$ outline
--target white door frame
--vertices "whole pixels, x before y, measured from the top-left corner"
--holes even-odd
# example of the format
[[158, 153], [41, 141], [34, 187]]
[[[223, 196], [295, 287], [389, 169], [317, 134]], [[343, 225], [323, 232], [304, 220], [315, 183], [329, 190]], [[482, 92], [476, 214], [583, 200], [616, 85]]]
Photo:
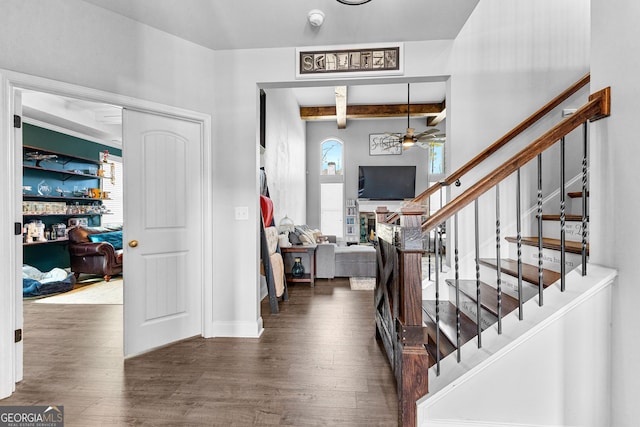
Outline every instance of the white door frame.
[[15, 383], [21, 380], [22, 373], [21, 358], [15, 355], [22, 350], [21, 346], [16, 346], [13, 339], [15, 330], [22, 327], [21, 313], [16, 312], [17, 303], [23, 300], [17, 292], [17, 285], [21, 277], [18, 262], [21, 258], [22, 238], [14, 234], [14, 223], [22, 223], [21, 192], [21, 181], [16, 183], [17, 170], [22, 164], [22, 146], [18, 147], [14, 137], [13, 118], [15, 89], [32, 90], [97, 102], [110, 104], [200, 122], [203, 127], [202, 154], [201, 166], [202, 176], [202, 225], [205, 236], [212, 236], [203, 239], [201, 264], [203, 281], [201, 291], [203, 318], [201, 332], [204, 337], [212, 336], [212, 324], [204, 319], [212, 319], [213, 306], [212, 301], [212, 263], [203, 261], [212, 259], [213, 223], [211, 165], [211, 115], [191, 111], [140, 99], [11, 71], [0, 69], [0, 141], [3, 141], [0, 150], [0, 192], [14, 196], [6, 199], [8, 206], [0, 211], [0, 223], [5, 225], [0, 228], [0, 260], [4, 263], [2, 271], [8, 272], [0, 286], [0, 337], [7, 337], [0, 340], [0, 399], [10, 396], [15, 389]]

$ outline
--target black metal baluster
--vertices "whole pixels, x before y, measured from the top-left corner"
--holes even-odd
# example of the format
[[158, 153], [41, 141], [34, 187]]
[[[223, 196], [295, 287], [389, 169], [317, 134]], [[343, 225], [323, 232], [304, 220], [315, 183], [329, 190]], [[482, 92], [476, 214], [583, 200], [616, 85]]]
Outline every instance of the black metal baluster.
[[[435, 286], [436, 306], [435, 308], [436, 316], [436, 375], [439, 376], [440, 374], [440, 351], [441, 333], [439, 321], [440, 321], [440, 312], [439, 279], [438, 270], [436, 267], [435, 272]], [[435, 257], [436, 266], [437, 265], [438, 255], [438, 245], [437, 241], [434, 241]]]
[[523, 286], [522, 261], [522, 250], [521, 215], [521, 172], [519, 167], [517, 173], [516, 203], [517, 203], [516, 209], [517, 237], [517, 261], [518, 283], [519, 316], [519, 320], [523, 320], [523, 299], [522, 290]]
[[588, 201], [587, 193], [588, 183], [588, 122], [583, 123], [583, 148], [582, 171], [582, 245], [581, 249], [582, 261], [582, 276], [586, 276], [587, 272], [587, 241]]
[[560, 180], [561, 182], [560, 195], [560, 255], [561, 291], [565, 292], [565, 258], [566, 254], [565, 249], [565, 219], [566, 221], [565, 212], [565, 196], [566, 192], [565, 177], [565, 137], [562, 137], [560, 141]]
[[[428, 280], [431, 281], [431, 230], [429, 230], [428, 235], [427, 249], [428, 255]], [[435, 247], [435, 241], [434, 243], [434, 249]]]
[[[446, 228], [445, 223], [442, 223], [439, 228], [440, 232], [439, 236], [440, 240], [440, 249], [441, 253], [440, 262], [440, 272], [443, 272], [443, 259], [442, 254], [443, 256], [442, 250], [443, 252], [442, 237], [442, 230], [444, 226], [446, 230]], [[442, 209], [443, 205], [443, 187], [440, 187], [439, 196], [440, 194], [440, 209]]]
[[542, 154], [538, 154], [538, 169], [537, 176], [538, 180], [537, 199], [537, 210], [538, 232], [538, 276], [539, 306], [543, 306], [543, 228], [543, 214], [542, 175]]
[[479, 206], [478, 199], [474, 200], [475, 214], [475, 248], [476, 270], [476, 291], [477, 321], [477, 326], [478, 348], [482, 348], [481, 331], [481, 322], [480, 317], [481, 313], [480, 308], [480, 279], [479, 248]]
[[497, 274], [497, 307], [498, 329], [498, 334], [502, 334], [502, 311], [501, 266], [500, 259], [501, 261], [501, 245], [500, 200], [500, 195], [499, 184], [497, 184], [496, 187], [496, 250], [497, 268], [496, 266]]
[[457, 361], [460, 362], [461, 360], [461, 334], [460, 311], [460, 300], [459, 277], [459, 260], [458, 237], [458, 215], [457, 212], [454, 216], [454, 258], [455, 278], [456, 300], [456, 339], [457, 357]]

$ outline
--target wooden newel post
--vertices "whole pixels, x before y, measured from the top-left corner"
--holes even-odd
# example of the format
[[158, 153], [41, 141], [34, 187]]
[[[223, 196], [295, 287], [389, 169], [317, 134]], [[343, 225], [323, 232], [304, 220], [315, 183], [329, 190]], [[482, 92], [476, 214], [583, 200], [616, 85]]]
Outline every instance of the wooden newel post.
[[400, 221], [401, 231], [399, 238], [399, 264], [401, 285], [400, 286], [400, 311], [398, 319], [398, 335], [401, 353], [401, 370], [400, 381], [398, 385], [399, 401], [399, 425], [404, 427], [417, 425], [417, 414], [416, 401], [428, 392], [428, 379], [429, 357], [424, 344], [426, 343], [422, 325], [422, 255], [423, 251], [422, 236], [422, 216], [426, 214], [425, 206], [414, 205], [405, 207], [401, 211]]
[[387, 223], [388, 213], [389, 215], [389, 210], [384, 206], [381, 206], [377, 207], [375, 212], [376, 214], [376, 223], [378, 224], [383, 223]]

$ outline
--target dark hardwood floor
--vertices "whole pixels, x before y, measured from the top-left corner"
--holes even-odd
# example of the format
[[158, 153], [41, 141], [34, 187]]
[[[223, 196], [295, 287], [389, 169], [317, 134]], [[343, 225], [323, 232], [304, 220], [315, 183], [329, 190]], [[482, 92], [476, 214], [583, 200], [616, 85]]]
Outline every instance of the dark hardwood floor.
[[262, 308], [265, 330], [260, 339], [192, 338], [125, 361], [122, 357], [122, 305], [53, 305], [24, 302], [25, 326], [24, 335], [25, 375], [13, 396], [1, 401], [0, 405], [64, 405], [66, 426], [132, 425], [155, 426], [322, 426], [396, 426], [397, 400], [393, 375], [381, 348], [375, 339], [373, 291], [351, 291], [347, 279], [317, 280], [315, 289], [301, 283], [290, 287], [290, 301], [280, 303], [281, 313], [271, 316], [267, 298], [263, 301]]

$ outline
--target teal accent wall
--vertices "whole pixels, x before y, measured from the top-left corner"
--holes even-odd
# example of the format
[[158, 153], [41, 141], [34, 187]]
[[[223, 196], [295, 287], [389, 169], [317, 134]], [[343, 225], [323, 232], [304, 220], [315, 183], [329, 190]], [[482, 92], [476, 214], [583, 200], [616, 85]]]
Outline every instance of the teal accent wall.
[[[107, 150], [115, 156], [122, 156], [122, 150], [94, 142], [47, 129], [23, 122], [23, 145], [48, 150], [67, 155], [89, 159], [98, 162], [100, 152]], [[67, 243], [60, 242], [47, 244], [23, 246], [23, 263], [30, 265], [44, 272], [49, 271], [55, 267], [66, 268], [70, 267], [70, 262]], [[94, 187], [98, 185], [96, 179], [89, 178], [85, 179], [75, 178], [64, 181], [50, 172], [44, 172], [30, 170], [26, 176], [23, 175], [23, 184], [32, 186], [34, 194], [39, 182], [44, 179], [52, 188], [60, 187], [65, 190], [73, 190], [74, 186], [82, 187]], [[48, 228], [55, 223], [67, 223], [68, 217], [48, 216], [41, 218]], [[51, 169], [75, 169], [75, 163], [68, 163], [64, 167], [54, 162], [49, 163], [45, 162], [42, 166]], [[100, 217], [89, 217], [89, 226], [100, 226]], [[88, 165], [78, 162], [78, 169], [85, 169]], [[35, 219], [32, 215], [23, 219], [25, 223]]]
[[23, 127], [23, 144], [26, 145], [54, 151], [61, 153], [96, 160], [100, 160], [97, 153], [107, 149], [111, 155], [122, 156], [122, 151], [119, 149], [54, 131], [30, 124], [24, 122]]

